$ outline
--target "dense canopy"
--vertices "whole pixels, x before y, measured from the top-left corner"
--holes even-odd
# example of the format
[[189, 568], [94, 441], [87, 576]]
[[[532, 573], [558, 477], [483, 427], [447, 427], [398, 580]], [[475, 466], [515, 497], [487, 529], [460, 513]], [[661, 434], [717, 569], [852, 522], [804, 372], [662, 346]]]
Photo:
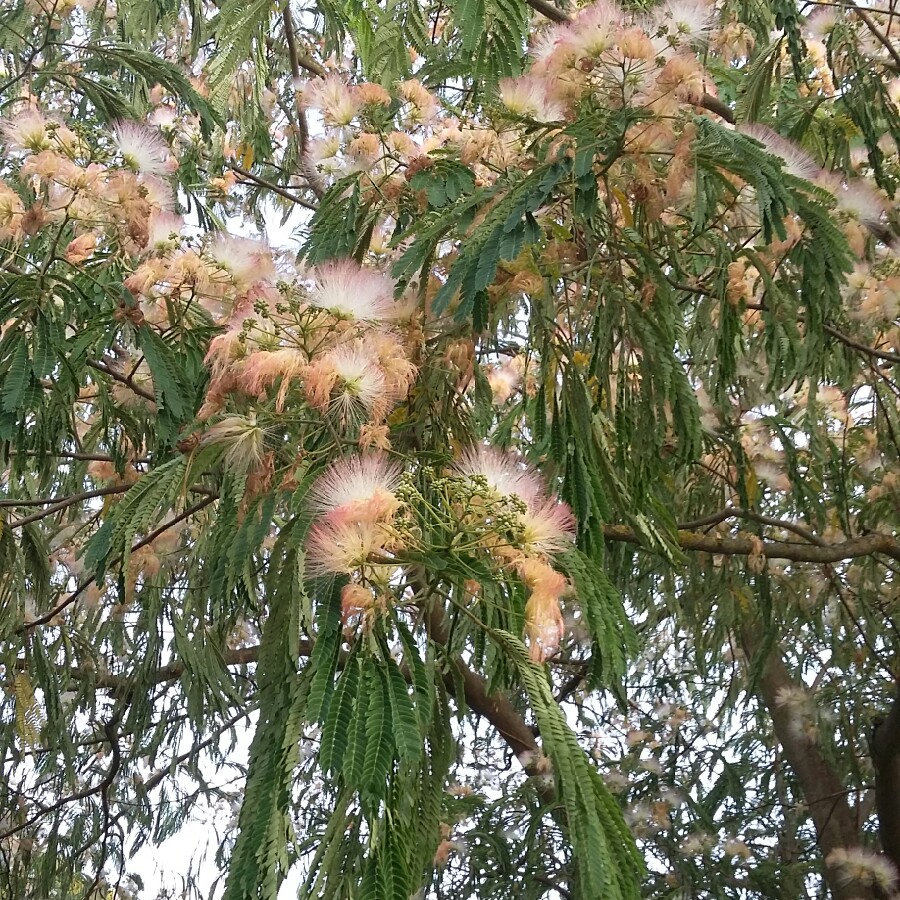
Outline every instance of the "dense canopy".
[[157, 896], [235, 900], [469, 898], [891, 898], [900, 888], [900, 592], [900, 217], [893, 200], [900, 178], [900, 6], [895, 1], [679, 0], [555, 4], [540, 0], [4, 0], [0, 8], [0, 813], [0, 899], [157, 898], [148, 850], [177, 834], [212, 841], [210, 855]]

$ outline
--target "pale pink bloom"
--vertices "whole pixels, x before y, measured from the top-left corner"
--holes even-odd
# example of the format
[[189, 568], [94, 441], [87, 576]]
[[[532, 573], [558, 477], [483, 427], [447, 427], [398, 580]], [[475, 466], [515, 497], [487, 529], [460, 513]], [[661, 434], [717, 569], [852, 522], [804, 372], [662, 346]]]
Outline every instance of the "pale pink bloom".
[[624, 15], [618, 4], [605, 0], [599, 1], [581, 10], [569, 26], [566, 38], [567, 50], [574, 51], [576, 61], [581, 58], [598, 58], [614, 46], [618, 31], [624, 23]]
[[280, 411], [283, 407], [287, 393], [293, 381], [301, 376], [307, 368], [306, 357], [299, 349], [283, 348], [272, 351], [260, 351], [252, 353], [246, 360], [238, 380], [240, 388], [247, 394], [263, 397], [267, 388], [273, 385], [280, 378], [281, 384], [276, 401], [276, 409]]
[[347, 146], [345, 155], [350, 162], [350, 171], [369, 171], [381, 157], [381, 144], [378, 136], [370, 132], [364, 132], [357, 137]]
[[831, 851], [826, 858], [826, 866], [839, 870], [838, 878], [843, 884], [858, 883], [879, 887], [886, 892], [891, 892], [897, 887], [898, 881], [897, 871], [888, 859], [882, 855], [860, 847], [840, 848]]
[[522, 382], [521, 373], [508, 363], [489, 370], [486, 374], [487, 379], [492, 391], [492, 400], [495, 405], [501, 406], [509, 399]]
[[525, 75], [518, 78], [503, 78], [500, 83], [500, 94], [503, 104], [514, 114], [543, 122], [560, 121], [564, 116], [564, 107], [549, 94], [549, 85], [545, 79], [532, 75]]
[[350, 124], [359, 111], [360, 103], [349, 86], [335, 74], [329, 74], [306, 83], [303, 92], [304, 105], [320, 110], [327, 125], [344, 127]]
[[456, 472], [465, 477], [481, 476], [485, 479], [490, 490], [501, 498], [517, 496], [529, 505], [538, 500], [543, 494], [543, 487], [540, 477], [531, 467], [526, 465], [512, 455], [493, 448], [477, 447], [466, 451], [455, 466]]
[[416, 78], [398, 83], [397, 92], [410, 103], [411, 107], [406, 117], [411, 124], [418, 125], [424, 125], [429, 123], [436, 117], [439, 107], [435, 98]]
[[341, 593], [342, 622], [346, 623], [356, 615], [364, 615], [373, 609], [376, 599], [371, 589], [357, 583], [351, 582], [343, 586]]
[[786, 171], [793, 176], [813, 181], [820, 173], [821, 169], [812, 157], [795, 144], [779, 135], [768, 127], [755, 123], [741, 125], [738, 130], [743, 134], [760, 142], [769, 153], [780, 158]]
[[333, 521], [326, 519], [315, 524], [310, 530], [307, 541], [306, 569], [310, 575], [340, 574], [352, 574], [367, 564], [372, 555], [382, 555], [389, 536], [380, 524], [369, 522]]
[[313, 274], [315, 285], [309, 295], [309, 304], [327, 311], [337, 318], [351, 320], [376, 322], [387, 318], [394, 309], [394, 282], [383, 273], [361, 267], [354, 260], [346, 259], [318, 267]]
[[200, 446], [221, 446], [225, 448], [223, 461], [227, 469], [234, 473], [244, 473], [261, 467], [265, 451], [265, 430], [257, 424], [255, 417], [234, 415], [224, 418], [210, 427], [200, 438]]
[[25, 210], [22, 202], [18, 195], [4, 183], [0, 180], [0, 241], [19, 236], [22, 231], [22, 224]]
[[164, 251], [172, 249], [178, 246], [180, 238], [180, 234], [184, 224], [182, 217], [170, 212], [158, 209], [151, 213], [148, 224], [148, 234], [147, 249], [153, 251]]
[[653, 10], [652, 24], [648, 30], [652, 33], [665, 32], [667, 39], [679, 45], [686, 42], [693, 43], [706, 40], [713, 27], [715, 12], [714, 4], [705, 0], [666, 0]]
[[207, 248], [207, 254], [217, 265], [230, 274], [238, 290], [245, 291], [253, 284], [260, 281], [273, 278], [275, 274], [275, 267], [269, 247], [261, 241], [227, 235], [223, 235], [214, 239]]
[[140, 183], [145, 192], [147, 201], [156, 208], [167, 211], [173, 211], [175, 207], [175, 194], [170, 184], [161, 178], [149, 175], [143, 175]]
[[[384, 375], [387, 401], [390, 405], [406, 396], [415, 379], [417, 368], [407, 355], [404, 347], [392, 332], [377, 331], [366, 336], [365, 343]], [[396, 303], [394, 312], [399, 313], [401, 306]]]
[[565, 632], [565, 625], [559, 602], [561, 596], [568, 588], [568, 584], [564, 576], [545, 563], [534, 559], [523, 559], [517, 566], [521, 578], [531, 592], [525, 608], [525, 632], [530, 644], [530, 655], [533, 660], [543, 662], [555, 653]]
[[72, 264], [78, 264], [84, 262], [93, 255], [97, 243], [96, 235], [92, 232], [87, 232], [72, 240], [67, 246], [65, 253], [65, 259]]
[[569, 506], [552, 498], [529, 503], [525, 513], [520, 516], [520, 523], [523, 531], [522, 544], [524, 550], [529, 553], [551, 554], [561, 552], [571, 548], [576, 534], [576, 520]]
[[359, 430], [358, 446], [362, 450], [366, 450], [370, 449], [387, 451], [391, 450], [391, 445], [389, 437], [389, 426], [382, 424], [378, 424], [364, 423]]
[[388, 402], [383, 372], [372, 359], [371, 352], [361, 341], [340, 346], [329, 354], [329, 362], [336, 379], [331, 397], [331, 405], [336, 408], [340, 417], [345, 418], [350, 414], [356, 404], [360, 404], [372, 419], [379, 420], [386, 414]]
[[819, 7], [807, 18], [804, 28], [805, 34], [813, 40], [824, 43], [840, 19], [836, 7]]
[[113, 130], [117, 146], [127, 166], [133, 170], [145, 175], [163, 176], [169, 173], [168, 159], [170, 155], [169, 148], [159, 131], [134, 121], [121, 120], [115, 124]]
[[329, 519], [373, 522], [390, 520], [400, 505], [394, 492], [399, 484], [401, 469], [380, 454], [344, 457], [333, 463], [320, 477], [312, 489], [310, 496], [314, 508], [321, 513], [327, 514]]
[[155, 108], [148, 119], [152, 125], [164, 130], [170, 130], [175, 128], [178, 123], [176, 110], [173, 106], [167, 105], [161, 105]]
[[17, 150], [37, 152], [47, 149], [50, 145], [50, 123], [38, 109], [29, 106], [19, 112], [0, 120], [0, 132], [12, 148]]
[[854, 179], [845, 185], [841, 185], [834, 191], [838, 206], [863, 224], [879, 224], [887, 208], [887, 204], [879, 192], [861, 179]]
[[390, 94], [380, 85], [372, 83], [364, 83], [354, 87], [354, 94], [361, 103], [365, 105], [373, 104], [388, 107], [392, 102]]

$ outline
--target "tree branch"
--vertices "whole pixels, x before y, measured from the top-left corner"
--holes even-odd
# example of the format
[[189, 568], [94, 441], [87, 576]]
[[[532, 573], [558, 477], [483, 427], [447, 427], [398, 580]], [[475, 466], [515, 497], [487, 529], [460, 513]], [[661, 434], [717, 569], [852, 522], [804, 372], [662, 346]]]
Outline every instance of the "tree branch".
[[900, 689], [885, 720], [875, 722], [870, 741], [870, 749], [875, 775], [875, 805], [879, 822], [879, 835], [883, 851], [900, 873]]
[[120, 372], [104, 362], [96, 360], [87, 360], [86, 364], [88, 367], [104, 373], [115, 380], [125, 385], [136, 394], [141, 397], [155, 403], [157, 398], [154, 393], [138, 385], [133, 381], [133, 377]]
[[[759, 553], [767, 558], [781, 558], [797, 562], [831, 563], [881, 553], [900, 561], [900, 542], [888, 535], [875, 533], [833, 544], [820, 543], [813, 545], [780, 541], [760, 541], [746, 537], [719, 537], [682, 530], [677, 533], [678, 545], [685, 550], [704, 552], [716, 555], [753, 555]], [[609, 541], [642, 544], [642, 538], [625, 525], [608, 525], [603, 527], [604, 536]], [[785, 527], [785, 523], [774, 519], [781, 527]]]
[[10, 500], [0, 500], [0, 507], [10, 507], [52, 504], [43, 510], [12, 522], [9, 527], [13, 529], [20, 528], [40, 519], [54, 514], [76, 504], [93, 498], [127, 492], [132, 484], [119, 484], [95, 489], [61, 499], [53, 498], [20, 501]]
[[[791, 676], [778, 649], [768, 652], [761, 666], [755, 657], [760, 653], [761, 641], [748, 627], [741, 632], [741, 640], [751, 668], [761, 671], [757, 688], [771, 718], [775, 734], [784, 751], [785, 757], [799, 784], [815, 828], [822, 855], [825, 860], [834, 849], [859, 847], [859, 833], [854, 813], [849, 804], [845, 786], [825, 757], [817, 740], [810, 737], [797, 720], [797, 713], [787, 704], [779, 702], [783, 691], [800, 688]], [[875, 900], [877, 895], [870, 886], [854, 878], [848, 881], [826, 865], [823, 874], [835, 900]]]
[[[24, 633], [51, 621], [64, 610], [75, 602], [82, 593], [96, 581], [96, 574], [81, 584], [64, 600], [55, 607], [43, 615], [16, 628], [17, 633]], [[150, 543], [173, 526], [213, 503], [218, 499], [217, 495], [211, 494], [205, 498], [184, 511], [159, 527], [133, 545], [130, 552], [133, 553]], [[120, 558], [115, 558], [110, 565], [117, 563]]]
[[847, 0], [847, 6], [853, 9], [875, 38], [886, 48], [896, 67], [900, 68], [900, 55], [887, 36], [881, 30], [871, 17], [869, 13], [852, 0]]
[[318, 208], [316, 204], [310, 202], [292, 193], [279, 185], [264, 179], [243, 168], [235, 163], [226, 163], [230, 169], [244, 178], [305, 208], [314, 211]]

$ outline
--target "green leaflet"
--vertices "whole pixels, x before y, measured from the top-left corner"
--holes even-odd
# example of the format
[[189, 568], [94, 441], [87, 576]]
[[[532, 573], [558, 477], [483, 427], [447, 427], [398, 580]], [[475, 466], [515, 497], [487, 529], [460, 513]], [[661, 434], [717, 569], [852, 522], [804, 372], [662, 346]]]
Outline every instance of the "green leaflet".
[[84, 52], [93, 56], [99, 60], [108, 60], [126, 69], [151, 86], [157, 83], [168, 88], [199, 116], [204, 135], [208, 138], [214, 128], [223, 124], [218, 113], [193, 87], [184, 71], [167, 60], [154, 53], [140, 49], [130, 44], [109, 43], [107, 44], [89, 44], [84, 47]]
[[162, 508], [175, 505], [184, 488], [184, 480], [187, 468], [187, 457], [180, 456], [155, 468], [142, 477], [124, 496], [87, 544], [84, 558], [86, 567], [95, 571], [97, 579], [101, 578], [112, 556], [121, 558], [121, 571], [127, 570], [133, 537], [139, 532], [145, 532], [157, 512]]
[[173, 349], [167, 344], [149, 326], [142, 326], [138, 333], [138, 340], [151, 371], [158, 405], [162, 409], [168, 409], [175, 417], [183, 419], [191, 414], [191, 396], [186, 386], [181, 382], [178, 361]]
[[286, 854], [290, 827], [288, 812], [305, 705], [307, 680], [298, 678], [297, 669], [301, 596], [296, 554], [283, 533], [274, 551], [268, 580], [270, 611], [263, 632], [257, 671], [260, 701], [259, 719], [251, 747], [249, 771], [239, 818], [239, 832], [232, 857], [223, 900], [275, 900], [287, 868]]
[[416, 762], [421, 757], [423, 749], [423, 738], [419, 730], [419, 726], [414, 708], [408, 692], [407, 684], [399, 668], [390, 656], [386, 659], [386, 678], [391, 711], [393, 719], [393, 735], [400, 761], [409, 764]]
[[391, 703], [386, 674], [381, 666], [370, 662], [366, 670], [366, 678], [363, 694], [367, 702], [366, 713], [366, 745], [363, 763], [361, 793], [363, 799], [377, 800], [384, 795], [385, 783], [393, 761], [395, 746], [391, 718]]
[[611, 582], [604, 569], [580, 551], [574, 549], [556, 557], [557, 566], [572, 580], [579, 605], [583, 609], [593, 641], [590, 672], [587, 681], [588, 688], [603, 686], [612, 688], [624, 677], [629, 657], [638, 647], [633, 627], [625, 612], [619, 593]]
[[212, 54], [206, 69], [211, 87], [210, 102], [215, 108], [222, 108], [232, 87], [232, 77], [240, 62], [249, 55], [253, 41], [264, 37], [272, 10], [271, 0], [228, 0], [222, 6], [214, 24], [217, 52]]
[[328, 715], [323, 727], [319, 755], [319, 764], [324, 771], [336, 774], [341, 771], [348, 744], [348, 734], [355, 717], [359, 693], [361, 663], [359, 655], [354, 650], [346, 663], [328, 709]]
[[518, 638], [502, 630], [494, 630], [491, 635], [502, 647], [515, 665], [528, 694], [540, 729], [544, 747], [553, 764], [559, 790], [566, 814], [566, 826], [570, 833], [580, 886], [580, 897], [608, 900], [637, 900], [640, 896], [640, 880], [643, 870], [643, 862], [620, 810], [597, 772], [588, 760], [555, 701], [544, 669], [530, 660], [526, 648]]

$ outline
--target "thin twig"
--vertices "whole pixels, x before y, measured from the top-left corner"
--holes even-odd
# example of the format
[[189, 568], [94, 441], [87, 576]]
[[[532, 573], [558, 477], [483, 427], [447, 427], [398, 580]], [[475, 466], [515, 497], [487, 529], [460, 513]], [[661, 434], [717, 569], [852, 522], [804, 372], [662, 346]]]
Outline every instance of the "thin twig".
[[[25, 632], [52, 621], [58, 615], [77, 600], [79, 596], [97, 580], [95, 574], [80, 585], [62, 602], [45, 614], [31, 621], [25, 623], [16, 630], [20, 633]], [[154, 540], [170, 528], [213, 503], [218, 497], [213, 494], [198, 502], [156, 529], [131, 547], [131, 553], [134, 553]], [[109, 565], [115, 565], [120, 559], [115, 558]]]
[[254, 174], [234, 163], [227, 163], [228, 167], [233, 171], [246, 179], [291, 201], [307, 209], [315, 211], [319, 206], [295, 195], [281, 186], [266, 180]]

